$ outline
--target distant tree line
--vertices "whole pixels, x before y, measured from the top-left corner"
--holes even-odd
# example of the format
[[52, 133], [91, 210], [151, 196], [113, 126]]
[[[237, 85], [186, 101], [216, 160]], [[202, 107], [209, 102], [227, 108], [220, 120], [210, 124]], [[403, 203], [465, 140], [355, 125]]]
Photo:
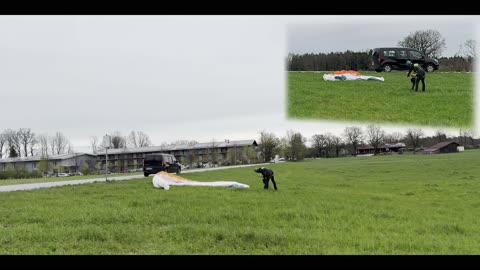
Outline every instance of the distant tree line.
[[288, 71], [323, 71], [346, 70], [370, 70], [371, 57], [370, 59], [371, 51], [361, 52], [345, 51], [347, 52], [316, 53], [318, 54], [311, 53], [307, 54], [289, 54], [287, 67]]
[[[45, 133], [41, 134], [37, 134], [29, 128], [20, 128], [17, 130], [11, 129], [7, 129], [0, 133], [0, 159], [7, 158], [34, 156], [39, 156], [47, 158], [51, 156], [70, 153], [74, 153], [74, 146], [66, 136], [61, 132], [57, 132], [52, 135]], [[128, 136], [124, 136], [118, 131], [110, 133], [111, 143], [111, 148], [129, 148], [151, 146], [152, 144], [148, 135], [140, 131], [131, 131]], [[90, 140], [93, 154], [107, 144], [98, 145], [100, 142], [97, 136], [91, 136]]]
[[[333, 71], [340, 70], [373, 71], [371, 67], [371, 51], [367, 52], [357, 52], [348, 51], [344, 52], [319, 53], [315, 54], [311, 53], [307, 54], [289, 54], [287, 62], [287, 71]], [[471, 72], [474, 65], [474, 58], [465, 56], [455, 56], [451, 57], [442, 57], [438, 58], [439, 64], [439, 71], [460, 72]]]
[[[445, 39], [438, 31], [429, 29], [416, 31], [411, 33], [398, 42], [398, 46], [411, 48], [419, 50], [425, 55], [439, 60], [440, 67], [439, 71], [472, 71], [473, 66], [473, 61], [476, 57], [476, 40], [468, 40], [461, 44], [458, 52], [452, 57], [442, 57], [442, 51], [446, 48]], [[289, 54], [287, 58], [287, 71], [324, 71], [347, 70], [363, 70], [367, 71], [371, 70], [371, 57], [372, 50], [356, 52], [348, 50], [344, 52], [317, 53], [295, 54]]]
[[445, 71], [464, 72], [470, 72], [473, 70], [474, 64], [474, 58], [470, 57], [455, 56], [453, 57], [442, 57], [438, 58], [440, 66], [439, 67], [439, 71]]
[[[406, 131], [406, 133], [396, 132], [389, 134], [384, 131], [377, 125], [371, 124], [364, 131], [361, 127], [352, 126], [346, 127], [341, 136], [331, 134], [330, 132], [315, 134], [309, 138], [304, 137], [300, 132], [291, 131], [287, 131], [286, 136], [278, 137], [273, 133], [262, 131], [260, 134], [259, 146], [263, 161], [268, 162], [278, 155], [292, 161], [302, 160], [305, 158], [329, 158], [351, 156], [355, 156], [357, 152], [358, 147], [365, 145], [369, 145], [373, 147], [376, 155], [378, 152], [378, 148], [387, 143], [394, 144], [400, 142], [405, 143], [408, 150], [415, 153], [417, 149], [424, 147], [428, 147], [441, 142], [450, 141], [454, 141], [462, 145], [467, 149], [480, 148], [480, 138], [476, 138], [476, 135], [473, 129], [460, 129], [458, 136], [449, 136], [442, 130], [437, 130], [433, 136], [424, 136], [424, 132], [420, 129], [411, 128]], [[307, 147], [307, 142], [311, 143]]]

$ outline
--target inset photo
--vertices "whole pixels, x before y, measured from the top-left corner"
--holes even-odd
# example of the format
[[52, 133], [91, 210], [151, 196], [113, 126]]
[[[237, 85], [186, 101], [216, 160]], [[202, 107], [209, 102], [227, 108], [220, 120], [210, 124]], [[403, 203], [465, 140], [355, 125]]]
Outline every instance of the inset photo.
[[376, 18], [368, 18], [357, 23], [351, 20], [342, 24], [293, 24], [288, 26], [287, 89], [287, 119], [354, 121], [417, 125], [436, 127], [454, 127], [469, 128], [473, 126], [474, 110], [474, 62], [476, 55], [476, 43], [473, 24], [467, 21], [450, 21], [430, 19], [426, 16], [419, 19], [414, 17], [383, 23]]

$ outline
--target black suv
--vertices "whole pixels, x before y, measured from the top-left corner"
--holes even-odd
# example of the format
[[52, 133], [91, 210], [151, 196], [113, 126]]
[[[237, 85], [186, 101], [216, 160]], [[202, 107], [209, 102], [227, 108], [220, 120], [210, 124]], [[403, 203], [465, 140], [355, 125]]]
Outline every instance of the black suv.
[[439, 69], [439, 63], [437, 59], [427, 57], [417, 50], [409, 48], [397, 47], [387, 47], [383, 48], [376, 48], [372, 50], [371, 59], [371, 67], [378, 72], [384, 71], [389, 72], [392, 70], [407, 70], [408, 68], [406, 62], [410, 61], [413, 63], [419, 63], [426, 71], [431, 72]]
[[143, 164], [143, 168], [144, 176], [146, 177], [150, 174], [155, 174], [161, 171], [165, 171], [171, 173], [176, 172], [174, 173], [180, 174], [181, 170], [181, 166], [179, 162], [175, 159], [175, 155], [159, 153], [157, 154], [149, 154], [145, 155]]

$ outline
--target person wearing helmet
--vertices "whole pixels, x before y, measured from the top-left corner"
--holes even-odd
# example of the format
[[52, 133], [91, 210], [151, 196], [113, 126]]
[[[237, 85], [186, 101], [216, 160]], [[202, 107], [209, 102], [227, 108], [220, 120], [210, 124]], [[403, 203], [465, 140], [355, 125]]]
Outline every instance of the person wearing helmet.
[[408, 78], [412, 73], [411, 83], [412, 81], [412, 90], [413, 90], [415, 86], [415, 92], [418, 92], [418, 87], [420, 80], [422, 83], [422, 91], [425, 92], [425, 75], [426, 75], [425, 71], [418, 63], [412, 64], [412, 62], [408, 61], [407, 62], [407, 66], [409, 67], [409, 71], [407, 75]]

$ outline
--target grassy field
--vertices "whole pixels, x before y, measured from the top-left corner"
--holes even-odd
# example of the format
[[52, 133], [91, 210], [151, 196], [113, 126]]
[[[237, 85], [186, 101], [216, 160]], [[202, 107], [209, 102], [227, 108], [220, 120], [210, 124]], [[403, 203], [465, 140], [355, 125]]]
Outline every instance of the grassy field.
[[152, 188], [151, 177], [134, 180], [60, 187], [30, 191], [0, 193], [0, 254], [7, 254], [480, 254], [480, 179], [480, 150], [471, 150], [461, 153], [434, 155], [403, 155], [312, 160], [295, 163], [282, 163], [270, 165], [275, 171], [279, 191], [264, 190], [259, 176], [249, 168], [187, 174], [187, 178], [201, 181], [232, 180], [250, 184], [251, 189], [233, 189], [221, 187], [173, 187], [168, 191]]
[[[0, 186], [9, 185], [25, 184], [32, 183], [51, 182], [64, 181], [79, 180], [86, 179], [101, 178], [105, 178], [105, 174], [99, 174], [97, 175], [74, 176], [64, 177], [45, 177], [41, 178], [21, 179], [1, 179], [0, 182]], [[119, 173], [109, 174], [108, 177], [122, 176], [137, 175], [144, 174], [141, 172], [134, 172], [130, 173]]]
[[350, 120], [364, 122], [410, 124], [432, 126], [463, 127], [471, 127], [473, 122], [473, 110], [474, 106], [473, 97], [473, 73], [442, 73], [436, 72], [428, 73], [425, 80], [426, 92], [421, 92], [421, 83], [418, 92], [412, 92], [410, 78], [406, 77], [407, 72], [395, 71], [388, 73], [360, 72], [365, 75], [385, 77], [385, 81], [323, 81], [323, 73], [305, 72], [288, 72], [288, 117], [292, 119], [315, 119]]

